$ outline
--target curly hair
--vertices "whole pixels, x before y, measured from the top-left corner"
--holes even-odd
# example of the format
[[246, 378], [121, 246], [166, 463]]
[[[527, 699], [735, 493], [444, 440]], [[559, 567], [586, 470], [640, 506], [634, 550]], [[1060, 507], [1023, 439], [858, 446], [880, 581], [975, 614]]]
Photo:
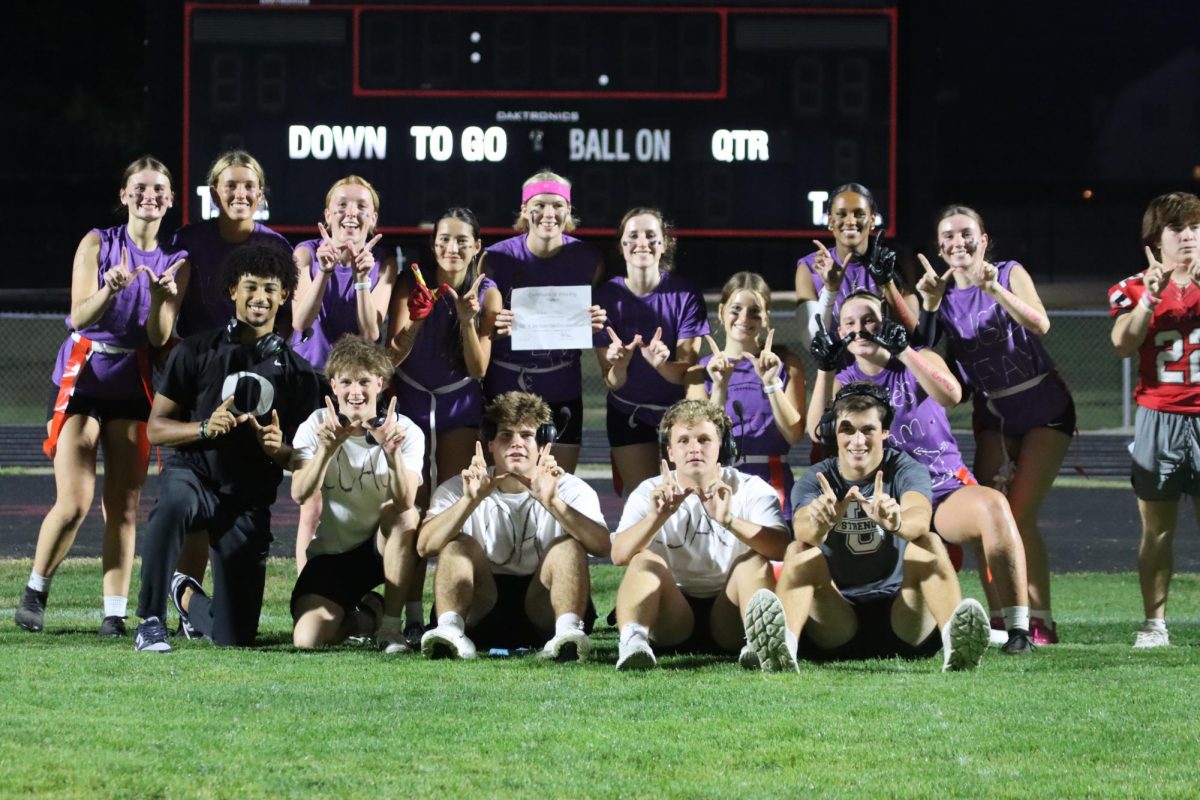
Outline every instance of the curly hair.
[[249, 275], [262, 278], [273, 278], [278, 280], [282, 288], [290, 294], [295, 291], [298, 281], [297, 269], [290, 252], [282, 245], [265, 242], [254, 241], [238, 246], [228, 255], [223, 264], [223, 275], [227, 289], [234, 289], [244, 275]]
[[539, 395], [515, 391], [510, 391], [497, 396], [484, 408], [483, 417], [494, 426], [493, 430], [498, 431], [503, 428], [512, 428], [523, 423], [529, 424], [536, 428], [552, 421], [552, 414], [549, 406]]
[[668, 408], [664, 414], [659, 426], [659, 437], [661, 442], [669, 442], [671, 430], [675, 425], [682, 424], [690, 426], [707, 421], [712, 422], [717, 429], [718, 437], [724, 437], [732, 428], [732, 421], [721, 407], [707, 400], [686, 399], [677, 402]]

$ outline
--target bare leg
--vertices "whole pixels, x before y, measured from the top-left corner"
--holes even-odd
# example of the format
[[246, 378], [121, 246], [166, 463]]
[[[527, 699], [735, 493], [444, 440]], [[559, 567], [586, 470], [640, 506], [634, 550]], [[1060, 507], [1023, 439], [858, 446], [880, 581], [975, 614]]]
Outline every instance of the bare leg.
[[307, 548], [316, 533], [319, 523], [323, 508], [323, 498], [319, 488], [310, 498], [300, 505], [298, 526], [296, 535], [295, 550], [296, 572], [299, 576], [307, 562]]
[[745, 641], [745, 617], [750, 598], [760, 589], [774, 590], [775, 586], [774, 572], [770, 561], [757, 553], [751, 552], [739, 558], [734, 564], [722, 592], [714, 603], [710, 617], [710, 629], [714, 641], [724, 649], [736, 653]]
[[582, 618], [586, 612], [590, 591], [590, 581], [586, 551], [578, 540], [566, 535], [551, 544], [538, 568], [537, 579], [531, 582], [525, 601], [526, 612], [530, 620], [541, 630], [553, 630], [558, 617], [571, 612]]
[[1173, 541], [1178, 517], [1178, 501], [1154, 501], [1138, 499], [1138, 506], [1142, 521], [1142, 533], [1138, 556], [1138, 572], [1146, 619], [1165, 619], [1165, 612], [1173, 570]]
[[913, 645], [919, 644], [931, 633], [935, 624], [939, 628], [943, 628], [962, 599], [959, 583], [944, 546], [935, 534], [926, 534], [906, 547], [904, 557], [904, 575], [900, 596], [894, 601], [891, 616], [893, 629], [898, 637]]
[[648, 551], [641, 551], [631, 560], [617, 592], [617, 606], [618, 628], [624, 630], [626, 625], [633, 623], [643, 625], [649, 630], [651, 639], [668, 646], [687, 640], [694, 628], [694, 615], [686, 599], [678, 588], [667, 564], [661, 557]]
[[980, 486], [965, 486], [953, 493], [940, 504], [934, 516], [934, 525], [939, 535], [947, 541], [962, 545], [981, 544], [999, 601], [1003, 607], [1028, 606], [1028, 584], [1025, 571], [1025, 556], [1017, 527], [1005, 498], [996, 490]]
[[353, 633], [352, 616], [347, 614], [341, 606], [320, 595], [310, 594], [297, 598], [293, 634], [293, 643], [296, 648], [305, 649], [340, 643]]
[[48, 577], [53, 575], [69, 551], [92, 503], [95, 483], [96, 455], [100, 433], [100, 424], [93, 418], [81, 415], [71, 415], [64, 424], [58, 441], [54, 464], [56, 500], [40, 527], [32, 569], [39, 574]]
[[416, 547], [418, 516], [416, 509], [410, 508], [398, 514], [392, 502], [388, 501], [382, 508], [380, 523], [380, 534], [383, 539], [382, 550], [385, 582], [383, 612], [385, 616], [400, 617], [417, 576], [417, 564], [424, 561], [417, 556]]
[[148, 465], [140, 450], [139, 439], [145, 423], [123, 420], [115, 420], [105, 424], [102, 434], [105, 457], [105, 475], [102, 501], [105, 512], [105, 528], [102, 548], [103, 580], [103, 591], [105, 595], [128, 597], [136, 539], [136, 520], [139, 500]]
[[853, 609], [834, 584], [825, 558], [818, 548], [795, 542], [789, 545], [776, 591], [784, 608], [789, 628], [798, 639], [807, 625], [810, 637], [821, 649], [832, 650], [851, 640], [857, 631], [857, 618]]
[[204, 529], [195, 529], [188, 532], [184, 537], [176, 567], [177, 571], [190, 576], [202, 584], [207, 569], [209, 558], [209, 540], [208, 531]]
[[479, 621], [495, 606], [498, 596], [496, 584], [482, 547], [472, 538], [460, 535], [445, 546], [438, 555], [438, 564], [435, 576], [435, 592], [436, 604], [439, 614], [454, 612], [460, 615], [468, 625]]

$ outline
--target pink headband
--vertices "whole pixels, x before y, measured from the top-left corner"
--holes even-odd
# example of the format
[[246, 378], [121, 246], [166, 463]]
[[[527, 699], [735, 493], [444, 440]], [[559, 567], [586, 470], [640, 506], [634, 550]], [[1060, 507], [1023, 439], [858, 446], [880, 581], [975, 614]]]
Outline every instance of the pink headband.
[[527, 202], [531, 198], [540, 194], [554, 194], [562, 196], [569, 204], [570, 200], [570, 187], [563, 183], [555, 181], [540, 181], [524, 186], [522, 190], [522, 203]]

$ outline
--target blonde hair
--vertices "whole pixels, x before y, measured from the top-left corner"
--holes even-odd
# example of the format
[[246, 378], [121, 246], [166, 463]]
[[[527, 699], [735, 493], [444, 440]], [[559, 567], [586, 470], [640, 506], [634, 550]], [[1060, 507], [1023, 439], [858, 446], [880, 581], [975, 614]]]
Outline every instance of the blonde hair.
[[244, 167], [250, 169], [257, 177], [262, 198], [260, 202], [260, 207], [266, 207], [266, 184], [264, 171], [260, 163], [250, 154], [243, 150], [237, 149], [221, 153], [210, 167], [207, 180], [213, 202], [219, 205], [217, 194], [217, 183], [222, 173], [227, 169], [235, 167]]
[[[570, 188], [572, 185], [570, 180], [547, 169], [538, 172], [523, 182], [522, 188], [538, 182], [549, 181], [561, 183]], [[525, 216], [525, 202], [522, 203], [513, 227], [517, 232], [527, 232], [529, 228], [529, 223]], [[571, 212], [571, 204], [568, 199], [568, 215], [563, 227], [565, 232], [571, 232], [578, 226], [579, 220]]]
[[484, 409], [483, 416], [490, 425], [494, 435], [502, 428], [513, 427], [522, 423], [530, 423], [536, 428], [552, 421], [551, 408], [539, 395], [515, 391], [509, 391], [494, 398]]
[[671, 430], [675, 425], [682, 424], [690, 426], [707, 421], [712, 422], [716, 428], [719, 436], [723, 438], [732, 428], [732, 421], [722, 408], [707, 400], [688, 399], [679, 401], [667, 409], [659, 425], [659, 434], [660, 442], [669, 443]]
[[380, 199], [376, 190], [370, 182], [359, 176], [352, 174], [339, 180], [332, 185], [328, 191], [325, 200], [325, 207], [328, 208], [333, 198], [335, 191], [342, 186], [351, 185], [361, 186], [367, 190], [371, 198], [376, 213], [378, 213], [380, 208]]
[[394, 371], [391, 360], [384, 348], [359, 335], [346, 334], [333, 345], [326, 363], [325, 373], [332, 379], [340, 375], [352, 377], [361, 372], [365, 372], [379, 377], [386, 381], [390, 379]]
[[169, 170], [159, 159], [147, 154], [133, 161], [126, 167], [121, 180], [121, 187], [124, 188], [128, 182], [130, 177], [139, 172], [146, 170], [157, 171], [167, 178], [168, 183], [173, 187], [174, 182], [172, 174]]

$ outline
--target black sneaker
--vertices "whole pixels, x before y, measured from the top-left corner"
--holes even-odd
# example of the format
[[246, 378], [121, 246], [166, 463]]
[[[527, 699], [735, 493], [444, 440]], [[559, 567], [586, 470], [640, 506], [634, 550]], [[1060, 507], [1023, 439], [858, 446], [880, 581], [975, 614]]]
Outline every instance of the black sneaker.
[[1031, 653], [1037, 649], [1029, 632], [1025, 630], [1014, 628], [1009, 634], [1007, 642], [1001, 647], [1000, 652], [1009, 655], [1021, 655]]
[[44, 615], [48, 594], [44, 592], [40, 592], [26, 586], [15, 612], [15, 622], [19, 627], [31, 632], [39, 632], [43, 630], [44, 624]]
[[124, 616], [106, 616], [102, 621], [97, 632], [99, 636], [113, 638], [124, 638], [127, 634], [127, 629]]
[[137, 626], [135, 636], [135, 652], [155, 652], [164, 653], [173, 650], [167, 640], [167, 633], [165, 625], [158, 617], [148, 617]]
[[358, 602], [352, 612], [353, 631], [347, 638], [347, 641], [354, 644], [364, 644], [372, 641], [379, 626], [383, 612], [383, 596], [374, 590], [363, 595]]
[[196, 594], [206, 596], [200, 584], [192, 577], [180, 572], [174, 572], [170, 586], [170, 597], [179, 617], [180, 623], [180, 630], [186, 639], [191, 640], [203, 638], [203, 634], [197, 631], [190, 621], [190, 614], [183, 608], [182, 600], [185, 590], [189, 588]]
[[426, 627], [420, 621], [410, 621], [404, 629], [403, 635], [410, 648], [415, 651], [419, 651], [421, 639], [426, 631]]

